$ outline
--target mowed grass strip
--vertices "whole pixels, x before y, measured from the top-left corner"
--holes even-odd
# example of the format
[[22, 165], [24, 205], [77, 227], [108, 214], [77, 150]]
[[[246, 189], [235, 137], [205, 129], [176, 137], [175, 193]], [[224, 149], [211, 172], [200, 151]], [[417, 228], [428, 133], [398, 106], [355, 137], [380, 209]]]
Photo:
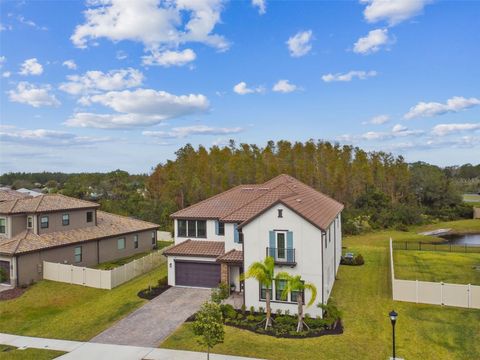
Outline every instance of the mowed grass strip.
[[[345, 250], [363, 254], [366, 264], [358, 267], [341, 266], [334, 287], [332, 297], [343, 312], [344, 334], [340, 335], [305, 339], [280, 339], [226, 326], [225, 342], [215, 347], [212, 352], [218, 353], [280, 360], [287, 359], [311, 359], [384, 360], [391, 356], [391, 325], [387, 313], [394, 308], [399, 314], [397, 325], [397, 356], [407, 359], [438, 360], [480, 359], [480, 310], [476, 310], [436, 306], [393, 301], [391, 293], [389, 263], [389, 238], [404, 241], [418, 241], [425, 237], [417, 234], [413, 232], [384, 231], [360, 236], [347, 237], [344, 242]], [[192, 331], [191, 324], [183, 325], [164, 342], [160, 347], [198, 351], [206, 350], [199, 345]], [[448, 227], [473, 231], [480, 231], [480, 221], [469, 220], [460, 222], [443, 223], [440, 227]]]
[[86, 341], [98, 334], [126, 315], [147, 301], [136, 296], [139, 291], [146, 288], [150, 285], [156, 285], [158, 280], [167, 275], [166, 264], [162, 264], [159, 268], [138, 277], [112, 290], [104, 290], [50, 281], [42, 281], [29, 288], [21, 297], [11, 300], [0, 302], [0, 332], [30, 336]]
[[17, 348], [5, 345], [0, 345], [0, 359], [5, 360], [47, 360], [54, 359], [66, 353], [65, 352], [52, 350], [43, 349], [39, 349], [29, 348], [22, 350], [17, 349]]
[[480, 271], [476, 267], [480, 268], [480, 253], [465, 254], [461, 253], [438, 252], [428, 251], [394, 250], [395, 275], [396, 279], [414, 280], [460, 284], [467, 284], [480, 285]]

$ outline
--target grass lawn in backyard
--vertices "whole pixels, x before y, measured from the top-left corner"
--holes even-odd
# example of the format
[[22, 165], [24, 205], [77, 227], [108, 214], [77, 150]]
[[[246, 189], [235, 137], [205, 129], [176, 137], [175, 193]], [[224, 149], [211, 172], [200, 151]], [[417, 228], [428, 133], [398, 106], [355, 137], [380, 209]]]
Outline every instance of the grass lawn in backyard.
[[402, 250], [394, 250], [394, 257], [395, 275], [396, 279], [415, 280], [452, 283], [480, 285], [480, 271], [475, 268], [477, 265], [480, 269], [480, 253], [471, 253], [471, 254], [443, 252]]
[[[399, 314], [396, 330], [397, 334], [397, 356], [407, 359], [442, 360], [480, 359], [480, 310], [464, 309], [393, 301], [391, 293], [388, 241], [391, 236], [394, 240], [411, 241], [425, 240], [425, 236], [417, 235], [416, 232], [429, 230], [429, 226], [417, 228], [410, 232], [386, 231], [357, 236], [345, 237], [344, 242], [345, 250], [363, 254], [365, 266], [341, 266], [334, 287], [332, 296], [343, 313], [344, 334], [340, 335], [303, 339], [280, 339], [226, 326], [225, 342], [216, 346], [212, 351], [216, 353], [249, 356], [270, 359], [320, 359], [387, 360], [391, 353], [391, 325], [387, 314], [394, 308]], [[204, 351], [203, 347], [199, 345], [192, 331], [191, 324], [185, 323], [160, 346], [165, 348]], [[480, 220], [463, 220], [432, 225], [431, 229], [450, 227], [458, 231], [480, 232]]]
[[115, 261], [105, 262], [94, 266], [95, 269], [108, 270], [110, 270], [123, 265], [130, 262], [148, 255], [151, 252], [144, 252], [136, 254], [135, 254], [131, 256], [114, 260]]
[[30, 287], [23, 295], [16, 299], [0, 302], [0, 332], [30, 336], [86, 341], [93, 337], [110, 326], [115, 322], [143, 304], [147, 301], [138, 297], [137, 293], [150, 285], [155, 286], [158, 280], [167, 275], [167, 268], [165, 263], [159, 267], [111, 290], [104, 290], [44, 280]]
[[476, 202], [480, 203], [480, 194], [464, 194], [463, 197], [463, 201], [466, 202]]
[[20, 350], [14, 347], [5, 345], [0, 345], [0, 359], [5, 360], [51, 360], [64, 354], [66, 352], [43, 349], [37, 349], [29, 348], [22, 350]]
[[169, 246], [174, 244], [174, 241], [157, 241], [157, 245], [158, 249], [162, 249]]

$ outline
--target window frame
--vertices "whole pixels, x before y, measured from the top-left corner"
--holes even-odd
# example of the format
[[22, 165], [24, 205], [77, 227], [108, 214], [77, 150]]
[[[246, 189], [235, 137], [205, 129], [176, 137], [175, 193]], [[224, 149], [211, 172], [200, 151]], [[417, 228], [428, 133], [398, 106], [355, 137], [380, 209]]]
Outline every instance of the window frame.
[[66, 226], [70, 225], [70, 217], [69, 213], [65, 213], [63, 214], [62, 215], [62, 226]]
[[[44, 215], [40, 217], [40, 228], [43, 229], [48, 229], [49, 227], [49, 217], [48, 215]], [[42, 220], [46, 219], [46, 222]], [[45, 226], [43, 225], [46, 224]]]
[[270, 286], [270, 288], [267, 288], [264, 284], [259, 282], [259, 299], [262, 300], [266, 300], [266, 295], [267, 291], [270, 291], [270, 300], [274, 300], [272, 298], [272, 290], [273, 286]]
[[138, 234], [134, 234], [133, 237], [134, 250], [135, 248], [136, 250], [139, 246], [138, 238]]
[[218, 221], [218, 235], [220, 236], [224, 236], [225, 234], [225, 223], [220, 221]]
[[[287, 261], [287, 231], [275, 231], [275, 236], [276, 254], [276, 259], [279, 260], [283, 261]], [[283, 241], [284, 243], [282, 248], [279, 247], [279, 235], [283, 235]], [[280, 251], [281, 249], [283, 252], [283, 257], [279, 257]]]
[[[125, 237], [121, 238], [118, 238], [117, 241], [117, 250], [125, 250], [126, 246], [125, 245]], [[120, 247], [121, 240], [123, 243], [123, 247]]]
[[0, 217], [0, 221], [3, 221], [4, 224], [2, 225], [0, 225], [0, 230], [3, 226], [3, 231], [0, 231], [0, 234], [5, 235], [7, 234], [7, 218], [5, 217]]
[[[87, 211], [86, 214], [86, 222], [89, 223], [93, 222], [93, 211]], [[89, 219], [90, 216], [90, 221]]]
[[[177, 237], [199, 238], [203, 239], [207, 238], [207, 220], [182, 219], [177, 219]], [[200, 235], [199, 232], [199, 223], [204, 223], [204, 234]]]
[[34, 221], [33, 216], [27, 216], [27, 229], [33, 229], [34, 225], [33, 226]]
[[[282, 299], [282, 294], [287, 285], [287, 280], [283, 279], [277, 279], [275, 282], [275, 299], [276, 301], [289, 302], [289, 295], [291, 294], [287, 294], [287, 298], [286, 299]], [[285, 284], [283, 288], [280, 289], [280, 294], [279, 291], [279, 287], [278, 285], [280, 282]]]
[[152, 231], [151, 233], [151, 237], [152, 245], [156, 245], [157, 241], [156, 236], [156, 231]]
[[[187, 220], [185, 219], [178, 219], [177, 222], [177, 237], [187, 237]], [[182, 224], [184, 225], [181, 225]]]
[[[82, 246], [76, 246], [74, 249], [74, 261], [75, 263], [79, 263], [83, 261], [83, 251]], [[78, 254], [77, 252], [77, 248], [78, 249], [80, 250]], [[78, 258], [76, 257], [79, 257], [79, 260], [77, 260]]]

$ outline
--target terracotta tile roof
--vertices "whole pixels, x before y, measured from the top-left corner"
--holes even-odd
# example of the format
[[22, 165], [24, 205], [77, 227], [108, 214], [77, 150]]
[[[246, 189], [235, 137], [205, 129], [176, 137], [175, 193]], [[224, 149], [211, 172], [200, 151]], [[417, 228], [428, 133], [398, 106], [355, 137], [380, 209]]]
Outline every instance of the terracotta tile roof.
[[163, 255], [170, 256], [188, 256], [211, 257], [217, 257], [225, 253], [225, 246], [224, 242], [220, 241], [216, 241], [194, 240], [189, 239], [182, 242], [165, 251]]
[[18, 192], [14, 190], [0, 190], [0, 202], [26, 198], [32, 197], [30, 195], [23, 193]]
[[333, 220], [343, 209], [343, 205], [335, 200], [319, 192], [296, 179], [288, 175], [282, 174], [260, 185], [241, 185], [172, 214], [172, 218], [191, 218], [218, 219], [222, 221], [240, 223], [240, 227], [245, 225], [257, 216], [275, 204], [282, 203], [314, 225], [325, 230]]
[[118, 215], [97, 211], [97, 225], [72, 230], [55, 232], [39, 235], [34, 234], [32, 230], [26, 230], [11, 239], [5, 240], [0, 240], [0, 253], [10, 255], [36, 251], [44, 249], [100, 239], [108, 237], [114, 237], [136, 232], [157, 229], [159, 225]]
[[22, 198], [14, 200], [0, 202], [0, 214], [7, 214], [32, 213], [49, 212], [77, 209], [90, 208], [96, 208], [100, 206], [96, 203], [70, 197], [59, 194], [45, 194], [39, 196]]
[[223, 255], [218, 257], [217, 260], [218, 262], [233, 263], [243, 263], [243, 251], [241, 251], [233, 249]]

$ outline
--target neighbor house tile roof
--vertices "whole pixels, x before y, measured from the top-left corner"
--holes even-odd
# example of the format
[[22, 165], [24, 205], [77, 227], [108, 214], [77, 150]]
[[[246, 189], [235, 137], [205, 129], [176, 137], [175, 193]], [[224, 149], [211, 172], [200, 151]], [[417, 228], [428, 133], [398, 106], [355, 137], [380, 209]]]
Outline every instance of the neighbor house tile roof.
[[16, 200], [17, 199], [22, 199], [31, 197], [30, 195], [12, 190], [7, 189], [4, 189], [0, 190], [0, 202]]
[[159, 226], [155, 224], [123, 216], [108, 213], [101, 211], [97, 211], [97, 225], [90, 226], [66, 231], [60, 231], [39, 235], [35, 234], [32, 230], [26, 230], [10, 239], [0, 241], [0, 254], [12, 255], [30, 252], [94, 240], [119, 236], [125, 234], [157, 229]]
[[169, 256], [187, 256], [210, 257], [217, 257], [225, 253], [225, 245], [223, 241], [217, 241], [195, 240], [188, 239], [172, 247], [164, 252], [164, 255]]
[[217, 260], [218, 262], [233, 263], [243, 263], [243, 251], [241, 251], [233, 249], [223, 255], [218, 257]]
[[22, 198], [0, 202], [0, 214], [38, 213], [80, 209], [89, 208], [96, 208], [100, 206], [96, 203], [78, 199], [58, 194], [46, 194], [38, 196]]
[[218, 219], [222, 221], [240, 223], [240, 228], [275, 204], [282, 203], [320, 229], [325, 230], [343, 209], [343, 205], [335, 200], [288, 175], [282, 174], [260, 185], [240, 185], [175, 213], [171, 217], [176, 218], [191, 218]]

